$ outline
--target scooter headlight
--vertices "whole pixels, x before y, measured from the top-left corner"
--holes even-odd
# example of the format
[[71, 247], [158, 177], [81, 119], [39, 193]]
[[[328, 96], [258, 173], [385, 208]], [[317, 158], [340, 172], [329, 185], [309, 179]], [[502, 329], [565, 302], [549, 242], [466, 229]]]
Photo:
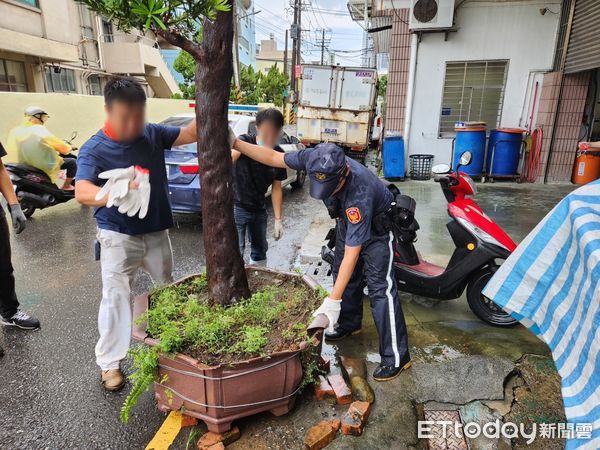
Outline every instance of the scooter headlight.
[[485, 242], [502, 248], [510, 252], [510, 251], [507, 247], [492, 236], [480, 228], [474, 225], [470, 222], [465, 219], [461, 218], [457, 218], [460, 224], [481, 240]]

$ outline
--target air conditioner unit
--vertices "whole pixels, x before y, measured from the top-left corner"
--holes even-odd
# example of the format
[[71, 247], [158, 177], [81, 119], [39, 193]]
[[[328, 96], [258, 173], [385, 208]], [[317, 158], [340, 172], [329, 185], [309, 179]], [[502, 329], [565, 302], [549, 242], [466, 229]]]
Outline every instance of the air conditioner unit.
[[409, 27], [411, 31], [434, 30], [440, 30], [452, 28], [453, 23], [455, 0], [411, 0]]

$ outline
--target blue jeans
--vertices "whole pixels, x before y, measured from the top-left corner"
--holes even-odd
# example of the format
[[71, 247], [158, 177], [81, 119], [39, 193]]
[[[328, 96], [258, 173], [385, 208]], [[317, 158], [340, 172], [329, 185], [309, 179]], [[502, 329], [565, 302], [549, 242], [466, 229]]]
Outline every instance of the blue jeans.
[[266, 210], [256, 211], [247, 210], [238, 206], [234, 206], [234, 216], [238, 234], [240, 252], [243, 258], [245, 250], [247, 236], [250, 242], [250, 257], [253, 262], [258, 262], [266, 260], [267, 256], [268, 244], [266, 236], [267, 230], [267, 214]]

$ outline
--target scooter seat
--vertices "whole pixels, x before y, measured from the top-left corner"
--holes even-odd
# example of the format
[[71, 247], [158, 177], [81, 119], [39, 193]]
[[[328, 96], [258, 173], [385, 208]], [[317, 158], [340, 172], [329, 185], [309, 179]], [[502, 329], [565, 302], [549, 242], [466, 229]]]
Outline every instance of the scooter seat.
[[419, 259], [419, 264], [413, 265], [398, 264], [402, 266], [402, 267], [429, 277], [436, 277], [442, 274], [445, 270], [445, 268], [428, 262], [420, 258]]
[[14, 164], [10, 163], [5, 166], [12, 169], [16, 172], [23, 174], [32, 174], [40, 177], [46, 181], [50, 183], [50, 179], [47, 174], [43, 171], [32, 166], [25, 164]]

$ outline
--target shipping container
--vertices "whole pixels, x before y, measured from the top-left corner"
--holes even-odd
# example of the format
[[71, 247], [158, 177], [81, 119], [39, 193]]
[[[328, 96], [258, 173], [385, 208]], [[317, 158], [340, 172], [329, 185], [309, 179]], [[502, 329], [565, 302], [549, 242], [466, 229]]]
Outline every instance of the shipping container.
[[297, 135], [303, 143], [310, 145], [326, 142], [333, 142], [345, 148], [351, 156], [364, 156], [369, 145], [377, 95], [377, 74], [374, 69], [333, 66], [303, 65], [297, 117]]

